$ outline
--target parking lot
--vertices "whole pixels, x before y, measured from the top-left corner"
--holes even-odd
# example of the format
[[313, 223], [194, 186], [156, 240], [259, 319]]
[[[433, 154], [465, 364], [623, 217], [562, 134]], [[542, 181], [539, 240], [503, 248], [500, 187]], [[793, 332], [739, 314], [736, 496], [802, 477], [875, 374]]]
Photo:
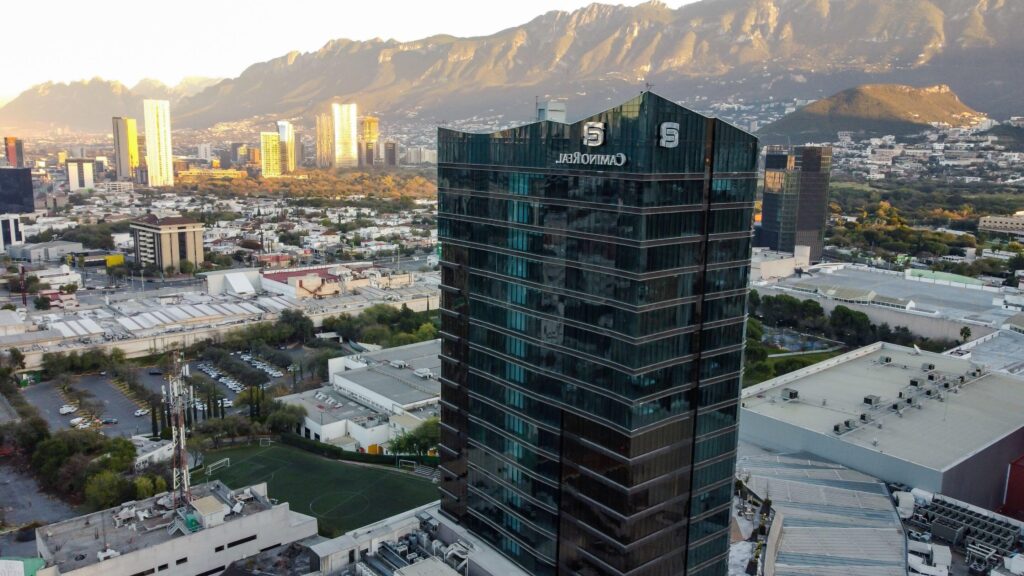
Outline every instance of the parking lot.
[[[117, 419], [117, 424], [105, 424], [101, 429], [107, 436], [130, 436], [136, 434], [148, 434], [151, 430], [151, 420], [147, 417], [137, 417], [133, 414], [139, 407], [113, 386], [108, 377], [99, 375], [86, 375], [73, 379], [72, 387], [90, 392], [96, 402], [102, 406], [102, 413], [96, 416]], [[46, 381], [25, 388], [23, 392], [27, 400], [38, 409], [39, 413], [48, 423], [52, 431], [70, 428], [70, 421], [80, 414], [60, 415], [59, 410], [66, 403], [53, 381]]]

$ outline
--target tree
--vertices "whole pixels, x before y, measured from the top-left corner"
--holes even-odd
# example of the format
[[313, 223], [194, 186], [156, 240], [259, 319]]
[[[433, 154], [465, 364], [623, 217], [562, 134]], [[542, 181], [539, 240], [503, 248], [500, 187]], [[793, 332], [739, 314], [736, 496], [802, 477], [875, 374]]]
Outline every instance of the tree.
[[436, 446], [440, 439], [439, 419], [435, 418], [429, 418], [412, 431], [399, 435], [390, 442], [390, 451], [397, 454], [414, 454], [421, 455], [425, 454]]
[[146, 476], [139, 476], [134, 479], [135, 496], [136, 500], [141, 499], [148, 498], [154, 495], [154, 483], [150, 477]]
[[85, 500], [95, 510], [99, 510], [113, 506], [123, 501], [122, 497], [129, 483], [116, 473], [109, 470], [104, 470], [90, 477], [86, 483], [85, 490]]
[[195, 265], [189, 260], [184, 259], [179, 262], [179, 269], [182, 274], [190, 275], [195, 272]]
[[72, 294], [76, 293], [78, 289], [78, 285], [74, 283], [66, 284], [59, 287], [60, 292], [67, 294]]
[[851, 346], [860, 346], [874, 341], [875, 336], [873, 328], [867, 315], [862, 312], [855, 311], [845, 306], [840, 305], [833, 310], [829, 322], [833, 337]]
[[275, 401], [271, 403], [269, 416], [267, 417], [266, 424], [273, 432], [279, 433], [290, 432], [296, 430], [306, 417], [306, 409], [298, 405], [285, 404], [281, 402]]
[[51, 304], [50, 299], [42, 296], [34, 298], [33, 303], [37, 310], [48, 310], [51, 308]]
[[968, 342], [971, 338], [972, 334], [971, 327], [965, 326], [960, 329], [959, 334], [962, 342]]

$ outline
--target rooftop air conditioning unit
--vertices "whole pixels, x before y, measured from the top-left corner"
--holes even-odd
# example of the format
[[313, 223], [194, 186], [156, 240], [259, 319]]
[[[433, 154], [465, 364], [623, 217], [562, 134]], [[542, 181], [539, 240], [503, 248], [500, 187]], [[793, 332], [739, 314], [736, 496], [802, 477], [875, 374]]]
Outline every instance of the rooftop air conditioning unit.
[[843, 430], [843, 425], [841, 424], [835, 424], [834, 427], [834, 433], [838, 434], [842, 434]]
[[844, 421], [844, 425], [847, 429], [851, 430], [855, 428], [856, 426], [856, 421], [849, 419], [848, 419]]
[[877, 395], [868, 395], [864, 397], [864, 404], [871, 406], [876, 406], [880, 404], [881, 398]]
[[891, 405], [891, 409], [898, 412], [900, 410], [901, 406], [901, 404], [897, 402], [896, 402]]
[[865, 413], [861, 413], [859, 416], [861, 422], [869, 422], [871, 421], [871, 417], [869, 414]]
[[920, 387], [922, 383], [921, 384], [921, 380], [916, 378], [911, 378], [913, 379], [910, 379], [909, 385], [913, 387]]
[[927, 375], [929, 381], [935, 381], [939, 380], [940, 376], [939, 374], [932, 372]]
[[881, 359], [881, 363], [885, 364], [889, 364], [892, 363], [892, 357], [888, 356], [883, 356]]
[[401, 360], [394, 360], [389, 362], [390, 366], [394, 368], [398, 368], [400, 369], [404, 368], [408, 365], [405, 361]]
[[927, 372], [933, 371], [937, 367], [932, 363], [923, 363], [922, 366], [922, 371]]
[[784, 388], [782, 391], [782, 398], [785, 400], [796, 400], [799, 398], [799, 394], [797, 390], [790, 388]]

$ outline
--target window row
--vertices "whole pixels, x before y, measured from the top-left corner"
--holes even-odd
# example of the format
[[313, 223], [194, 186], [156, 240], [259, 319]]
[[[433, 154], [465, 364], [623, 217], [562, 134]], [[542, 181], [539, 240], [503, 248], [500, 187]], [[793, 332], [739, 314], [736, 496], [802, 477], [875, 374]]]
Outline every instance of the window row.
[[[639, 273], [651, 272], [696, 266], [701, 263], [701, 244], [699, 240], [643, 248], [601, 241], [570, 237], [553, 234], [457, 220], [442, 216], [438, 223], [439, 236], [442, 240], [451, 239], [523, 253], [527, 255], [569, 260], [583, 264]], [[738, 219], [730, 209], [713, 213], [712, 221], [730, 222]], [[730, 240], [741, 244], [739, 251], [744, 259], [749, 257], [749, 238]], [[742, 229], [730, 230], [726, 229], [730, 224], [725, 223], [717, 232], [749, 232], [749, 222]]]

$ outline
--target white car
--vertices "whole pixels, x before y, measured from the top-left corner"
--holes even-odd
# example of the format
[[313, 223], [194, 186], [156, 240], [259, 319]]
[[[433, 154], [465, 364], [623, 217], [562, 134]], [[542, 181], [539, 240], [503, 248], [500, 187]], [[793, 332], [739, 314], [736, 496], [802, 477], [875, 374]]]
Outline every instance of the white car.
[[134, 416], [139, 417], [147, 415], [151, 412], [150, 411], [149, 409], [139, 409], [134, 412]]
[[228, 407], [233, 407], [233, 401], [231, 400], [226, 399], [224, 400], [223, 401], [223, 407], [230, 408]]
[[76, 427], [87, 420], [86, 419], [85, 417], [77, 417], [72, 419], [71, 419], [69, 423], [71, 427]]
[[60, 415], [65, 415], [74, 413], [78, 410], [78, 406], [70, 404], [66, 404], [61, 406], [59, 410]]

